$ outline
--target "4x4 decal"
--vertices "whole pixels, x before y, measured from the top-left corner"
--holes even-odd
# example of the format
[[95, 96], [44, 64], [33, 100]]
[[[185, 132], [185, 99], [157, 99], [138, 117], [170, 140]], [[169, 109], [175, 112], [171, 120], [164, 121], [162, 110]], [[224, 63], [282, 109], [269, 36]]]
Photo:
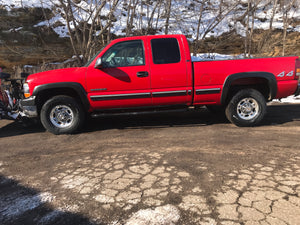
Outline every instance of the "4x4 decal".
[[294, 75], [294, 71], [292, 71], [286, 74], [284, 70], [283, 72], [282, 72], [276, 76], [279, 77], [285, 77], [283, 76], [292, 77]]

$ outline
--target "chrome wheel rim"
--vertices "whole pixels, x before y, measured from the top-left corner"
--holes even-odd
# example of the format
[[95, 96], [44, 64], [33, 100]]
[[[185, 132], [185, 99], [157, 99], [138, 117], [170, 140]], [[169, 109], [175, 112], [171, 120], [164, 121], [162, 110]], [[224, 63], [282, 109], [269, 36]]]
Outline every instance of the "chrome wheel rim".
[[57, 105], [51, 110], [50, 115], [50, 120], [52, 124], [56, 127], [60, 128], [64, 128], [68, 127], [73, 123], [74, 117], [73, 112], [71, 108], [65, 105]]
[[257, 101], [255, 99], [251, 98], [243, 98], [237, 105], [237, 113], [240, 118], [246, 120], [250, 120], [254, 118], [258, 115], [259, 111], [259, 105]]

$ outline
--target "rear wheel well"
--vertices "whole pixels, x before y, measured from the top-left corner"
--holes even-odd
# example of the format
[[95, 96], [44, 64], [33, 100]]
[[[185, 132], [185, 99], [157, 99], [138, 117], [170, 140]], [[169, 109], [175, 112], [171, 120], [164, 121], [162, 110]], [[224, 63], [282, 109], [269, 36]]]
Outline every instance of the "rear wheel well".
[[79, 95], [74, 89], [70, 88], [50, 88], [52, 89], [47, 89], [42, 91], [39, 93], [38, 94], [36, 98], [36, 102], [38, 113], [40, 113], [42, 107], [45, 103], [45, 102], [51, 98], [56, 96], [63, 95], [71, 97], [75, 99], [79, 104], [83, 105], [82, 103]]
[[268, 80], [264, 78], [258, 78], [260, 77], [256, 78], [244, 78], [238, 79], [232, 82], [230, 86], [224, 103], [225, 103], [226, 106], [228, 103], [232, 98], [235, 95], [241, 90], [246, 89], [254, 89], [258, 91], [263, 95], [266, 100], [266, 101], [271, 100], [271, 91], [270, 89]]

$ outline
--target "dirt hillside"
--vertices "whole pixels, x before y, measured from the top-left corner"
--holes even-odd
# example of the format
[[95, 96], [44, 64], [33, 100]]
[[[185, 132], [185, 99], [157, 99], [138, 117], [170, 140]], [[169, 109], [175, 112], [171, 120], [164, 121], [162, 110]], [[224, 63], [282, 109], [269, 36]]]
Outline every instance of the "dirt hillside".
[[[62, 62], [67, 59], [71, 58], [73, 54], [69, 39], [67, 38], [61, 38], [51, 29], [45, 26], [41, 27], [35, 27], [36, 24], [53, 16], [51, 11], [43, 8], [21, 8], [14, 9], [9, 12], [0, 8], [0, 67], [4, 68], [4, 71], [12, 73], [19, 71], [26, 65], [41, 65], [48, 63]], [[192, 50], [197, 46], [197, 53], [210, 53], [233, 54], [238, 55], [244, 53], [244, 38], [234, 32], [230, 32], [218, 37], [208, 38], [197, 43], [191, 43]], [[257, 57], [282, 56], [282, 42], [283, 30], [273, 30], [266, 42], [266, 37], [267, 31], [261, 30], [255, 30], [253, 38], [252, 48], [251, 53]], [[290, 32], [287, 36], [286, 48], [285, 55], [300, 55], [300, 36], [298, 32]]]

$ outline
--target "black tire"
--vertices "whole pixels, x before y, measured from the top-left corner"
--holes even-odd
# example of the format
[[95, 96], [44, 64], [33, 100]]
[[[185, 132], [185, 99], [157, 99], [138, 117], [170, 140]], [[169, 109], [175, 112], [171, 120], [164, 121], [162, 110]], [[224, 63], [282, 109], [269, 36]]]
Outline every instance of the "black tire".
[[46, 130], [56, 135], [61, 134], [72, 134], [77, 132], [81, 129], [84, 124], [85, 120], [85, 113], [82, 107], [74, 98], [67, 96], [55, 96], [47, 101], [42, 107], [40, 114], [41, 123], [42, 123]]
[[266, 105], [266, 101], [263, 95], [258, 91], [254, 89], [244, 89], [235, 94], [227, 106], [225, 112], [227, 119], [232, 123], [238, 126], [243, 127], [247, 127], [254, 126], [261, 122], [264, 117], [266, 113], [267, 106]]

